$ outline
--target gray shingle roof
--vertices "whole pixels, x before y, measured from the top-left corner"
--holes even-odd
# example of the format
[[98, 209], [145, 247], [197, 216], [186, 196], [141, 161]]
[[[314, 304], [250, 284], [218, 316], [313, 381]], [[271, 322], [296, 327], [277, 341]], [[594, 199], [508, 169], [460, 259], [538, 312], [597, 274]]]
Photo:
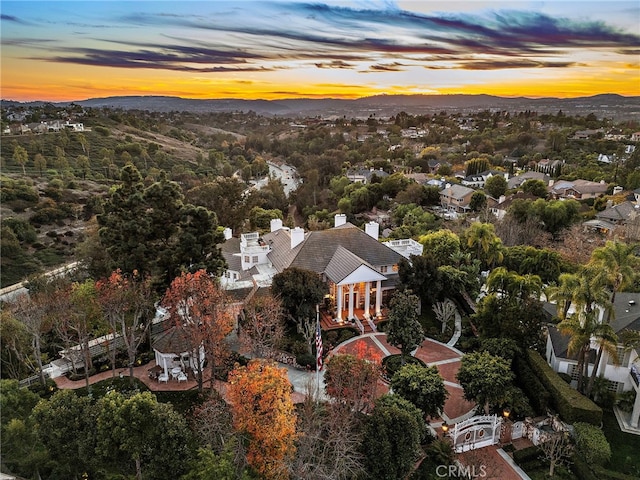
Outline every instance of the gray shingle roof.
[[172, 353], [179, 354], [190, 351], [191, 347], [186, 334], [181, 328], [175, 326], [168, 329], [155, 340], [152, 345], [154, 349], [162, 353]]
[[615, 205], [600, 212], [596, 214], [596, 218], [617, 222], [622, 222], [627, 220], [632, 214], [635, 210], [634, 205], [632, 202], [627, 201], [622, 203]]
[[310, 232], [296, 253], [289, 266], [310, 270], [319, 273], [323, 273], [332, 259], [338, 247], [342, 247], [355, 255], [371, 266], [395, 265], [404, 257], [350, 223], [347, 223], [338, 227], [327, 230]]
[[325, 273], [328, 278], [335, 283], [339, 283], [358, 268], [363, 265], [375, 270], [372, 266], [365, 262], [359, 257], [340, 245], [336, 249], [332, 258], [325, 269]]
[[[271, 251], [267, 256], [275, 269], [280, 272], [290, 266], [292, 261], [301, 249], [304, 241], [293, 249], [290, 248], [291, 240], [290, 231], [286, 229], [281, 229], [264, 235], [264, 239], [271, 247]], [[310, 234], [306, 232], [305, 239]]]

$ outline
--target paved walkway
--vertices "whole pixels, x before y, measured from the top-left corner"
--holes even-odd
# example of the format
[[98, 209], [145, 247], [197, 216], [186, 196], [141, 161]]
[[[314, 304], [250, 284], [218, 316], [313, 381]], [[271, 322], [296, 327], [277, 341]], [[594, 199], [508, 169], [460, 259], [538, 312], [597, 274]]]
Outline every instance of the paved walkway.
[[[171, 379], [165, 383], [149, 378], [149, 370], [157, 365], [155, 360], [147, 364], [134, 368], [134, 376], [147, 386], [149, 390], [154, 392], [161, 391], [179, 391], [194, 390], [198, 388], [197, 382], [191, 375], [186, 382], [181, 382]], [[121, 369], [116, 369], [115, 374], [110, 370], [93, 375], [89, 379], [90, 385], [118, 376], [129, 377], [129, 368], [123, 368]], [[65, 376], [61, 376], [53, 379], [59, 389], [78, 389], [86, 386], [86, 380], [71, 381]], [[297, 377], [292, 382], [294, 389], [292, 396], [294, 403], [298, 403], [303, 401], [305, 396], [302, 392], [306, 391], [300, 386], [308, 381], [309, 374], [305, 374], [305, 378]], [[213, 386], [226, 400], [227, 383], [219, 380], [214, 380]], [[210, 387], [210, 371], [207, 367], [203, 373], [203, 388], [206, 392]], [[304, 375], [305, 372], [298, 372]]]

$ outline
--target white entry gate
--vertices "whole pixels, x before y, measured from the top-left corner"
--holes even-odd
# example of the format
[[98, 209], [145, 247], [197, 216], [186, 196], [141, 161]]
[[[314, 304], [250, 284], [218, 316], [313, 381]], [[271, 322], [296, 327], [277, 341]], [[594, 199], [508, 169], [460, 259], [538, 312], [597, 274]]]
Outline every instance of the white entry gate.
[[495, 444], [499, 442], [501, 433], [502, 419], [496, 415], [490, 416], [475, 416], [456, 424], [451, 432], [454, 447], [456, 452], [459, 453]]

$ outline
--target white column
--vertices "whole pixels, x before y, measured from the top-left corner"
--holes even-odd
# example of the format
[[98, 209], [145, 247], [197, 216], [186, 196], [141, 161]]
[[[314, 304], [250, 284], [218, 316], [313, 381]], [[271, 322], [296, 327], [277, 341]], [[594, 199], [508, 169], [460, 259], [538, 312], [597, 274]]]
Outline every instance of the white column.
[[342, 311], [343, 293], [342, 286], [338, 284], [337, 289], [337, 320], [340, 321], [342, 320]]
[[370, 307], [370, 294], [371, 282], [365, 282], [365, 296], [364, 315], [367, 319], [370, 315], [369, 311]]
[[636, 391], [636, 396], [630, 422], [632, 426], [636, 427], [640, 427], [640, 391]]
[[376, 284], [376, 304], [375, 308], [376, 316], [380, 315], [381, 313], [382, 291], [381, 284], [381, 280], [378, 280]]
[[349, 320], [353, 318], [354, 316], [354, 284], [350, 284], [349, 287], [349, 303], [348, 318]]

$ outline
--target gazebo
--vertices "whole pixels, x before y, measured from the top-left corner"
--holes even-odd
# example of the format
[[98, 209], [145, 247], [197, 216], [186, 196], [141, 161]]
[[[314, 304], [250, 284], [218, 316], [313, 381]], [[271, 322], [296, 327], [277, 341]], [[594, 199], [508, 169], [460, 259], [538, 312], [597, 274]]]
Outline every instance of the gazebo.
[[180, 328], [174, 326], [163, 332], [160, 336], [156, 338], [152, 345], [155, 355], [156, 365], [162, 367], [164, 373], [167, 377], [172, 369], [177, 367], [185, 371], [190, 368], [195, 371], [203, 371], [205, 356], [204, 348], [202, 345], [197, 349], [191, 346], [187, 334]]

